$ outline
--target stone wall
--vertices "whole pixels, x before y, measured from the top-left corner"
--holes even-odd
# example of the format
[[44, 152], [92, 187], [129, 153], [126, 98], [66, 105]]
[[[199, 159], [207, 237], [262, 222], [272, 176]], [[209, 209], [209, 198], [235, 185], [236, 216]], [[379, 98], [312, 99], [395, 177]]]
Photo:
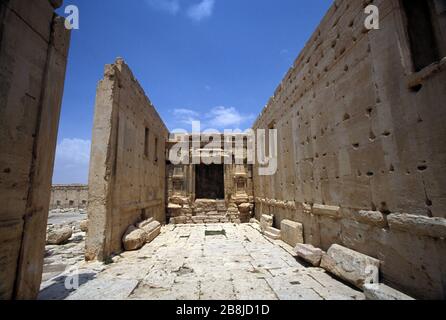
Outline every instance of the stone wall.
[[52, 185], [51, 191], [50, 210], [57, 209], [86, 209], [88, 201], [88, 185]]
[[[192, 135], [185, 135], [180, 141], [190, 140], [189, 162], [176, 165], [169, 163], [167, 167], [167, 191], [168, 195], [167, 216], [169, 223], [178, 224], [219, 223], [246, 223], [253, 217], [254, 205], [252, 174], [252, 165], [247, 164], [246, 157], [247, 141], [245, 136], [243, 140], [243, 164], [236, 164], [234, 151], [225, 151], [225, 141], [231, 141], [234, 150], [236, 145], [236, 136], [221, 136], [221, 145], [208, 148], [205, 138], [197, 147], [192, 142]], [[203, 151], [207, 155], [216, 155], [220, 160], [223, 173], [223, 177], [201, 181], [197, 177], [198, 166], [192, 163], [193, 155], [204, 155]], [[223, 195], [220, 199], [214, 197], [202, 198], [197, 192], [199, 186], [202, 190], [212, 188], [211, 184], [217, 184], [222, 183]], [[178, 140], [178, 136], [169, 141], [168, 154]], [[228, 157], [232, 157], [232, 164], [226, 164]]]
[[[273, 176], [258, 176], [254, 167], [254, 191], [256, 198], [256, 215], [273, 214], [277, 228], [284, 218], [304, 223], [305, 241], [327, 250], [331, 244], [336, 243], [382, 260], [381, 270], [384, 281], [418, 298], [446, 299], [446, 174], [446, 128], [444, 124], [446, 120], [446, 85], [445, 58], [416, 73], [410, 48], [407, 20], [398, 0], [373, 1], [380, 10], [380, 30], [368, 30], [364, 28], [364, 7], [372, 1], [345, 0], [334, 3], [255, 123], [254, 128], [276, 128], [278, 132], [278, 172]], [[435, 17], [442, 21], [440, 32], [441, 43], [445, 44], [444, 13]]]
[[99, 84], [97, 92], [92, 140], [92, 150], [90, 162], [88, 205], [89, 224], [86, 245], [86, 258], [103, 260], [113, 253], [120, 252], [122, 248], [121, 239], [127, 228], [139, 220], [153, 217], [161, 223], [165, 223], [165, 162], [165, 147], [168, 132], [160, 117], [129, 69], [122, 59], [118, 59], [114, 64], [106, 66], [104, 78]]
[[37, 296], [41, 279], [52, 175], [60, 110], [63, 92], [70, 33], [64, 27], [64, 20], [54, 14], [54, 8], [63, 1], [33, 0], [8, 0], [0, 2], [0, 201], [1, 205], [0, 212], [0, 299], [31, 299]]

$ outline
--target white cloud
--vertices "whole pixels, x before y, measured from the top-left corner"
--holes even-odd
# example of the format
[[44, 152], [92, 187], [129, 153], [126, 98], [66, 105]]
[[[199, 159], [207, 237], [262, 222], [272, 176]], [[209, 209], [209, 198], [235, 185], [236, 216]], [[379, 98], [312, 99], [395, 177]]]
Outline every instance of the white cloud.
[[211, 16], [212, 16], [215, 3], [215, 0], [200, 0], [202, 1], [188, 8], [187, 14], [190, 18], [198, 22], [202, 20]]
[[199, 117], [200, 118], [198, 113], [192, 110], [188, 109], [174, 109], [173, 111], [173, 115], [175, 119], [175, 122], [181, 125], [188, 125], [188, 126], [192, 125], [193, 120], [194, 121], [199, 121]]
[[289, 50], [287, 49], [283, 49], [280, 51], [280, 55], [288, 55], [289, 54]]
[[59, 184], [80, 183], [87, 183], [88, 179], [88, 174], [90, 155], [91, 142], [88, 140], [84, 140], [75, 138], [73, 139], [63, 139], [58, 145], [56, 151], [56, 158], [53, 179], [53, 183]]
[[170, 14], [175, 15], [180, 11], [180, 5], [179, 0], [146, 0], [146, 3], [153, 8], [160, 11], [166, 12]]
[[218, 106], [212, 109], [206, 116], [208, 118], [208, 122], [210, 126], [214, 126], [218, 129], [223, 128], [227, 129], [238, 128], [245, 123], [254, 117], [251, 115], [243, 115], [237, 110], [233, 107]]
[[250, 122], [254, 120], [255, 116], [251, 114], [248, 115], [240, 113], [237, 109], [233, 107], [218, 106], [202, 114], [190, 109], [176, 109], [172, 111], [173, 117], [171, 124], [177, 127], [180, 126], [186, 126], [182, 128], [190, 132], [191, 130], [192, 121], [200, 121], [201, 130], [209, 129], [210, 128], [222, 131], [225, 129], [247, 129], [251, 124]]

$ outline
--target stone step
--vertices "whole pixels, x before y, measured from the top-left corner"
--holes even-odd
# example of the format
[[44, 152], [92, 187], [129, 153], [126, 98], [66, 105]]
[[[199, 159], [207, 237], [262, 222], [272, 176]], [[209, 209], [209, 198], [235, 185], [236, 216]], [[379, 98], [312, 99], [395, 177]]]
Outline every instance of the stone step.
[[264, 235], [270, 239], [275, 240], [280, 240], [281, 236], [280, 238], [280, 235], [277, 235], [272, 233], [268, 231], [266, 231], [265, 230]]
[[195, 216], [192, 216], [192, 219], [195, 220], [203, 220], [208, 218], [207, 216], [203, 215], [199, 215]]
[[266, 232], [268, 232], [276, 236], [279, 236], [280, 238], [281, 234], [281, 230], [277, 229], [273, 227], [267, 227], [265, 231]]
[[216, 216], [221, 216], [226, 214], [222, 214], [217, 211], [211, 211], [203, 213], [207, 216], [213, 216], [211, 217]]
[[218, 200], [217, 199], [216, 204], [217, 211], [225, 211], [227, 210], [226, 203], [224, 200]]

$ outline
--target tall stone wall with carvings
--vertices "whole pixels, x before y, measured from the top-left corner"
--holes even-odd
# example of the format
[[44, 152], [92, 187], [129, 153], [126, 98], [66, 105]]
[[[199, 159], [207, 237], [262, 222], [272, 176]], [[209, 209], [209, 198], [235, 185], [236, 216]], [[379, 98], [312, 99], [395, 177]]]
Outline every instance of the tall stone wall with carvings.
[[[381, 275], [384, 282], [420, 298], [446, 298], [446, 146], [444, 142], [446, 114], [446, 85], [445, 58], [415, 73], [406, 17], [400, 1], [372, 1], [380, 9], [380, 30], [366, 30], [364, 9], [371, 1], [335, 1], [255, 123], [254, 128], [276, 128], [278, 132], [278, 172], [272, 176], [259, 176], [254, 167], [254, 192], [256, 199], [256, 215], [273, 214], [275, 226], [279, 227], [283, 218], [303, 223], [306, 242], [327, 250], [331, 244], [337, 243], [382, 260]], [[438, 16], [444, 26], [444, 12]], [[440, 36], [444, 36], [446, 32], [442, 26]]]
[[114, 253], [120, 252], [122, 248], [121, 238], [129, 226], [140, 220], [144, 220], [152, 217], [162, 223], [165, 223], [165, 198], [166, 168], [165, 147], [168, 136], [168, 131], [154, 107], [124, 61], [118, 58], [114, 64], [106, 66], [104, 78], [99, 84], [96, 99], [89, 177], [88, 211], [89, 221], [86, 245], [86, 258], [103, 260]]

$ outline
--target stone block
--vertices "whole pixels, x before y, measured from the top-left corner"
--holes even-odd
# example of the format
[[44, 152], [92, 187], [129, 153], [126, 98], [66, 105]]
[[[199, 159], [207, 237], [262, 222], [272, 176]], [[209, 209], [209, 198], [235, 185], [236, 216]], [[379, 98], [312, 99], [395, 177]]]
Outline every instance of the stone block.
[[131, 225], [127, 230], [122, 239], [123, 245], [125, 250], [127, 251], [131, 251], [140, 249], [146, 242], [147, 237], [147, 233], [142, 229], [137, 228], [133, 225]]
[[367, 300], [416, 300], [411, 297], [401, 292], [386, 285], [382, 284], [364, 284], [364, 293]]
[[237, 196], [232, 199], [237, 206], [242, 205], [240, 204], [246, 203], [250, 200], [249, 199], [247, 195], [246, 196], [242, 195], [243, 196]]
[[149, 225], [153, 222], [154, 222], [154, 218], [150, 218], [146, 220], [141, 222], [136, 225], [138, 228], [145, 229], [143, 228]]
[[328, 217], [333, 218], [340, 218], [340, 207], [338, 206], [333, 206], [316, 204], [314, 206], [313, 204], [312, 213], [315, 215], [319, 215]]
[[294, 251], [297, 255], [297, 256], [301, 258], [305, 261], [311, 264], [315, 267], [319, 267], [321, 262], [322, 257], [324, 253], [321, 249], [315, 247], [310, 244], [306, 244], [298, 243], [294, 249]]
[[382, 213], [377, 211], [367, 211], [361, 210], [363, 211], [360, 211], [354, 216], [357, 221], [363, 223], [375, 226], [381, 228], [386, 227], [387, 223]]
[[379, 273], [380, 262], [379, 260], [336, 244], [334, 244], [329, 249], [327, 253], [322, 256], [321, 267], [331, 273], [348, 282], [361, 289], [363, 288], [365, 283], [370, 283], [377, 280], [374, 276], [378, 277]]
[[179, 216], [175, 218], [175, 224], [185, 224], [187, 219], [185, 216]]
[[168, 205], [168, 209], [171, 210], [178, 210], [182, 209], [182, 206], [174, 203], [169, 203]]
[[68, 227], [64, 227], [60, 228], [51, 229], [47, 232], [47, 236], [46, 243], [49, 245], [60, 245], [65, 243], [71, 238], [72, 234], [72, 228]]
[[205, 211], [208, 211], [217, 210], [217, 207], [216, 200], [206, 199], [197, 199], [195, 202], [195, 206], [197, 209], [201, 209]]
[[272, 227], [273, 225], [273, 216], [267, 215], [262, 215], [261, 218], [260, 222], [261, 228], [262, 230], [266, 230], [268, 227]]
[[303, 225], [300, 223], [289, 220], [282, 220], [281, 225], [281, 237], [284, 242], [294, 247], [296, 244], [300, 243], [304, 243], [303, 232]]
[[227, 207], [226, 209], [226, 202], [224, 201], [216, 201], [216, 205], [217, 211], [226, 211]]
[[180, 205], [188, 205], [189, 203], [189, 198], [185, 197], [178, 196], [174, 195], [176, 196], [171, 196], [169, 199], [169, 203]]
[[403, 231], [422, 236], [426, 236], [434, 238], [446, 238], [446, 218], [432, 218], [424, 216], [405, 214], [390, 214], [387, 218], [389, 225], [391, 230], [396, 230]]
[[249, 203], [243, 203], [239, 205], [238, 208], [241, 213], [249, 213], [251, 211], [252, 207], [253, 206]]
[[257, 219], [253, 218], [251, 218], [249, 222], [249, 223], [254, 224], [260, 225], [260, 223]]
[[148, 228], [144, 230], [147, 232], [146, 239], [146, 243], [149, 243], [153, 241], [161, 232], [161, 225], [158, 223], [156, 226], [154, 225], [151, 226], [154, 227], [154, 228], [149, 231], [148, 231], [149, 229]]
[[267, 227], [263, 232], [265, 236], [273, 240], [280, 240], [281, 238], [281, 230], [271, 227]]
[[141, 227], [140, 228], [144, 230], [144, 231], [148, 233], [151, 232], [157, 228], [160, 228], [161, 226], [161, 224], [157, 221], [154, 220], [149, 223], [145, 224]]
[[88, 230], [88, 220], [84, 220], [80, 222], [80, 230], [83, 232], [87, 232]]

